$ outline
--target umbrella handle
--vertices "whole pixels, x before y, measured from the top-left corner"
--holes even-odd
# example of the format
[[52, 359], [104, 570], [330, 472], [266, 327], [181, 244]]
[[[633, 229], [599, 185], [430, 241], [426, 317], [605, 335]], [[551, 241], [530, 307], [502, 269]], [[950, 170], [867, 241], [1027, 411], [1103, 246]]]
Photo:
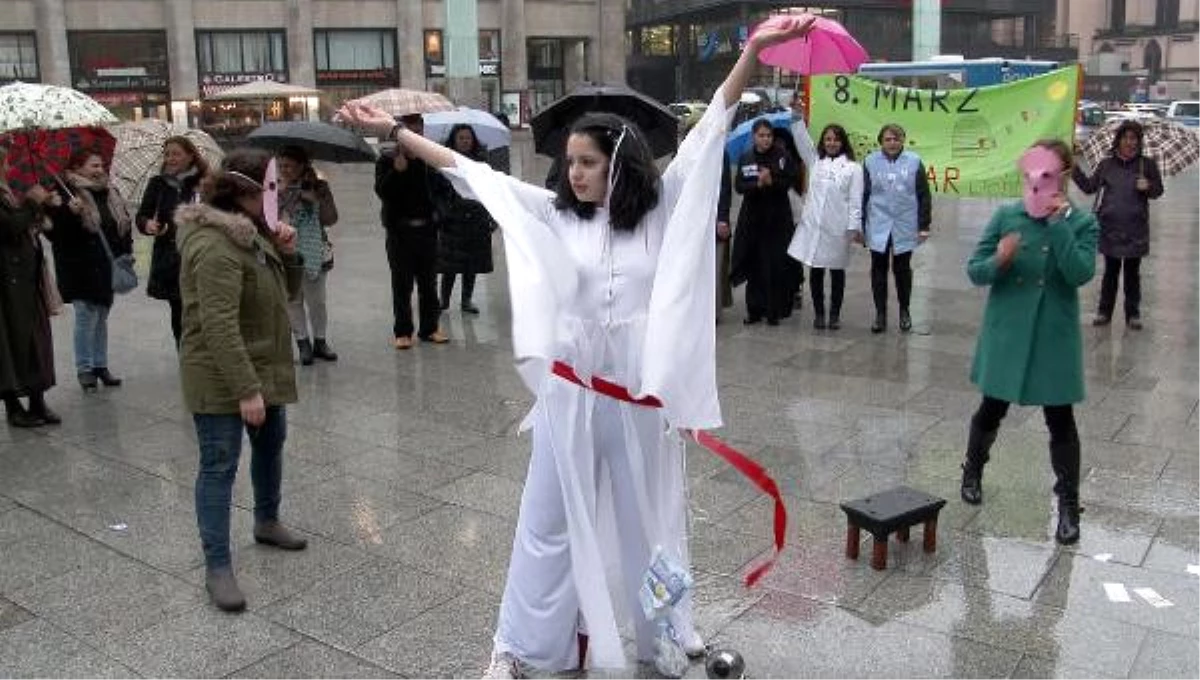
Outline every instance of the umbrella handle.
[[73, 192], [70, 189], [66, 182], [55, 172], [52, 176], [58, 186], [62, 188], [66, 193], [71, 200], [75, 200], [77, 198]]

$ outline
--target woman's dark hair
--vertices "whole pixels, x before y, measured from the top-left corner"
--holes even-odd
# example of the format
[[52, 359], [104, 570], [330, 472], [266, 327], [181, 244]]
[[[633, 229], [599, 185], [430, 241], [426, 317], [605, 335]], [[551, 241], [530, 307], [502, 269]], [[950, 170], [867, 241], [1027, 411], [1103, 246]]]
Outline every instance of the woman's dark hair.
[[840, 155], [844, 155], [849, 161], [855, 161], [855, 156], [854, 151], [849, 139], [846, 131], [841, 125], [835, 124], [829, 124], [822, 130], [817, 148], [819, 158], [826, 158], [827, 154], [824, 147], [824, 138], [827, 133], [832, 132], [839, 141], [841, 145], [841, 150]]
[[183, 135], [178, 135], [167, 138], [163, 143], [164, 154], [167, 146], [172, 145], [178, 146], [191, 156], [198, 175], [202, 176], [208, 173], [210, 169], [207, 162], [201, 155], [198, 149], [192, 141]]
[[889, 123], [882, 126], [877, 136], [877, 143], [882, 144], [882, 139], [887, 132], [891, 132], [902, 140], [906, 138], [906, 133], [903, 127], [898, 124], [893, 123]]
[[[590, 113], [584, 115], [572, 125], [570, 133], [589, 136], [609, 161], [609, 174], [614, 180], [608, 202], [612, 227], [619, 231], [633, 231], [647, 213], [657, 205], [659, 198], [659, 174], [652, 154], [641, 131], [631, 122], [619, 116], [607, 113]], [[578, 201], [569, 181], [570, 164], [564, 159], [561, 164], [554, 206], [560, 210], [571, 210], [586, 220], [595, 214], [596, 204]]]
[[[98, 148], [91, 146], [87, 146], [76, 150], [70, 155], [65, 169], [72, 170], [82, 167], [92, 156], [99, 156], [104, 162], [104, 156]], [[107, 171], [107, 162], [105, 165]]]
[[293, 145], [287, 145], [280, 148], [276, 153], [276, 157], [288, 159], [298, 164], [303, 168], [308, 169], [312, 163], [310, 157], [306, 150], [299, 146]]
[[258, 149], [243, 148], [232, 151], [223, 158], [219, 171], [214, 173], [211, 192], [208, 197], [207, 202], [214, 207], [225, 211], [245, 213], [238, 202], [240, 198], [260, 194], [263, 190], [263, 182], [271, 156], [269, 152]]
[[1117, 155], [1122, 137], [1129, 131], [1133, 131], [1137, 135], [1138, 153], [1140, 154], [1143, 148], [1144, 130], [1142, 124], [1132, 119], [1128, 119], [1121, 122], [1116, 129], [1112, 143], [1111, 150], [1111, 155]]
[[482, 155], [484, 149], [471, 125], [463, 123], [452, 125], [444, 145], [452, 150], [456, 150], [455, 143], [455, 139], [459, 131], [464, 130], [468, 130], [471, 134], [473, 140], [471, 149], [466, 155], [473, 158]]
[[1053, 152], [1058, 157], [1062, 164], [1063, 168], [1064, 178], [1068, 176], [1073, 167], [1073, 154], [1072, 150], [1066, 143], [1059, 139], [1051, 138], [1045, 138], [1035, 142], [1030, 148], [1040, 147], [1045, 148]]

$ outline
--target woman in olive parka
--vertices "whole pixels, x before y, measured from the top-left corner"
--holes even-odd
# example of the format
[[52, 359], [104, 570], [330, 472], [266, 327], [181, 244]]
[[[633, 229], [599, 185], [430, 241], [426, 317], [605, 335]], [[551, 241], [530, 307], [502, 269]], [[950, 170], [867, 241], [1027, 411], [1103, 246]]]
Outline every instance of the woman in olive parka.
[[1024, 202], [1004, 205], [995, 212], [966, 267], [971, 283], [990, 288], [970, 376], [983, 394], [982, 404], [971, 419], [960, 494], [967, 504], [982, 503], [982, 471], [1010, 403], [1042, 406], [1050, 438], [1049, 448], [1059, 515], [1055, 539], [1064, 545], [1078, 541], [1080, 446], [1072, 405], [1084, 400], [1084, 375], [1078, 289], [1094, 277], [1098, 227], [1090, 211], [1074, 209], [1066, 197], [1072, 162], [1071, 150], [1058, 139], [1037, 142], [1021, 159]]

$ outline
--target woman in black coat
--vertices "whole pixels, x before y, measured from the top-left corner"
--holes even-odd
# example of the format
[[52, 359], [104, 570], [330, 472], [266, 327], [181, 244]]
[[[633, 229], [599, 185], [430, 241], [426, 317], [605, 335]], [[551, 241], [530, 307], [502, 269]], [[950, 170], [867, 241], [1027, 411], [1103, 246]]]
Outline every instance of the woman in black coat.
[[[497, 227], [490, 214], [479, 202], [462, 198], [447, 184], [441, 185], [436, 200], [438, 208], [439, 232], [437, 271], [441, 274], [440, 297], [441, 309], [448, 309], [456, 274], [462, 274], [461, 310], [466, 313], [478, 314], [479, 310], [472, 302], [476, 274], [493, 272], [492, 247], [492, 233]], [[445, 145], [472, 160], [487, 162], [487, 149], [480, 144], [471, 125], [459, 124], [452, 127]]]
[[[47, 273], [39, 235], [44, 218], [43, 210], [58, 200], [58, 196], [36, 185], [19, 200], [4, 181], [8, 171], [6, 150], [0, 146], [0, 396], [5, 404], [8, 423], [14, 427], [26, 428], [61, 423], [61, 418], [47, 407], [43, 395], [55, 382], [52, 339], [47, 300]], [[22, 395], [30, 400], [28, 410], [19, 402]]]
[[170, 306], [172, 331], [177, 347], [180, 339], [182, 307], [179, 288], [180, 259], [177, 247], [174, 214], [179, 205], [197, 201], [198, 185], [208, 171], [207, 164], [192, 141], [182, 136], [173, 136], [163, 143], [163, 159], [160, 174], [150, 180], [136, 215], [136, 227], [144, 234], [154, 238], [147, 289], [147, 294], [153, 298], [167, 301]]
[[75, 313], [74, 344], [76, 372], [81, 386], [86, 391], [94, 391], [100, 381], [107, 387], [119, 386], [122, 381], [110, 372], [107, 358], [108, 318], [114, 299], [112, 283], [112, 265], [101, 240], [105, 240], [114, 257], [132, 253], [131, 221], [122, 198], [109, 187], [108, 174], [102, 157], [97, 151], [85, 149], [71, 156], [65, 176], [66, 186], [59, 187], [62, 205], [49, 211], [54, 227], [46, 234], [52, 244], [59, 290], [64, 301], [73, 304]]
[[1127, 327], [1134, 330], [1143, 329], [1140, 312], [1140, 262], [1149, 253], [1149, 200], [1159, 198], [1164, 192], [1161, 175], [1155, 159], [1143, 155], [1143, 128], [1137, 121], [1127, 120], [1119, 124], [1114, 138], [1111, 156], [1103, 159], [1089, 176], [1077, 165], [1073, 172], [1073, 179], [1081, 190], [1089, 194], [1101, 192], [1095, 210], [1100, 225], [1099, 252], [1106, 258], [1097, 312], [1092, 325], [1104, 326], [1109, 324], [1115, 307], [1118, 278], [1124, 268], [1124, 308]]
[[734, 237], [732, 260], [731, 282], [734, 286], [746, 281], [747, 325], [757, 323], [765, 317], [768, 325], [778, 325], [779, 319], [790, 315], [793, 295], [796, 286], [794, 270], [786, 251], [795, 229], [788, 193], [796, 180], [797, 168], [795, 160], [783, 144], [776, 144], [774, 132], [769, 121], [763, 119], [752, 127], [754, 146], [742, 155], [735, 170], [734, 189], [744, 196]]

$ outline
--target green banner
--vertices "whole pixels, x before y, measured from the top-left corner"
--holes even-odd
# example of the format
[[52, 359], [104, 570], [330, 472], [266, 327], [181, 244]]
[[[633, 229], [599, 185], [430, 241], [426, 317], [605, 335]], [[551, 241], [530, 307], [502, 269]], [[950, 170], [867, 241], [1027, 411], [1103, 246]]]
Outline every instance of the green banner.
[[876, 138], [883, 124], [900, 124], [907, 133], [906, 147], [922, 157], [933, 192], [947, 196], [980, 197], [1019, 196], [1022, 182], [1015, 166], [1021, 154], [1038, 139], [1054, 138], [1073, 143], [1078, 81], [1077, 67], [1072, 66], [1038, 76], [989, 87], [938, 90], [898, 87], [864, 77], [840, 75], [815, 76], [811, 79], [809, 132], [815, 140], [827, 124], [841, 124], [846, 130], [860, 160], [877, 147]]

